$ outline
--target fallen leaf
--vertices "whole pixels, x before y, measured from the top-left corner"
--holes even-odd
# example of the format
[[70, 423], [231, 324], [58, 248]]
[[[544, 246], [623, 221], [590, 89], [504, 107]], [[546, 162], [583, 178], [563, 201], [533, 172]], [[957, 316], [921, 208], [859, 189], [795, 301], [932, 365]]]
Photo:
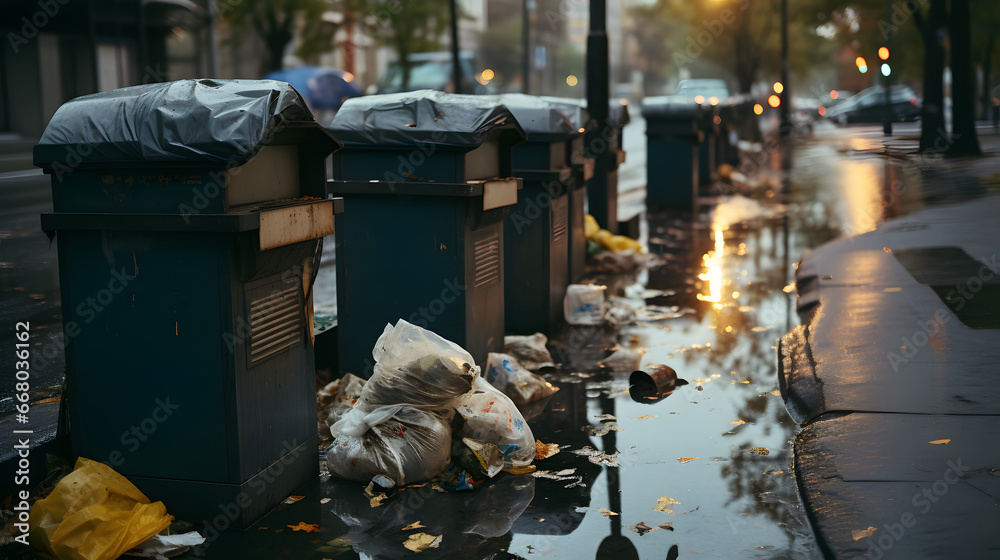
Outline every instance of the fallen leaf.
[[539, 440], [535, 440], [536, 447], [535, 460], [545, 459], [559, 453], [560, 450], [558, 444], [553, 443], [547, 444], [543, 443]]
[[257, 529], [259, 530], [268, 530], [269, 528], [270, 527], [262, 526]]
[[658, 528], [671, 531], [674, 531], [674, 527], [673, 529], [672, 523], [666, 523], [658, 526]]
[[321, 504], [325, 504], [331, 501], [331, 498], [322, 498], [320, 501]]
[[743, 425], [747, 423], [745, 421], [740, 419], [740, 420], [731, 421], [730, 424], [737, 425]]
[[852, 537], [855, 542], [861, 539], [869, 536], [876, 532], [876, 528], [870, 525], [867, 529], [861, 530], [852, 530]]
[[637, 533], [641, 536], [648, 532], [656, 529], [647, 525], [643, 522], [637, 524], [632, 526], [626, 526], [626, 528], [633, 531]]
[[566, 469], [556, 472], [558, 473], [554, 473], [558, 476], [567, 476], [572, 474], [575, 473], [576, 469], [574, 468], [568, 468], [570, 469]]
[[631, 417], [629, 418], [636, 419], [647, 419], [659, 417], [656, 415], [642, 415], [644, 416], [639, 416]]
[[679, 458], [677, 459], [681, 464], [686, 463], [700, 459], [702, 458], [700, 457], [691, 457], [687, 458]]
[[320, 532], [319, 524], [308, 524], [304, 522], [301, 522], [297, 525], [286, 525], [294, 531], [304, 531], [308, 533], [313, 532]]
[[757, 447], [753, 447], [748, 450], [752, 453], [760, 455], [769, 455], [769, 451], [767, 448]]
[[420, 521], [416, 521], [404, 527], [402, 530], [406, 531], [425, 527]]
[[402, 543], [404, 547], [414, 552], [418, 553], [430, 548], [437, 548], [440, 544], [442, 540], [442, 536], [436, 536], [423, 533], [416, 533], [409, 536], [407, 540]]
[[947, 444], [952, 440], [950, 439], [938, 439], [940, 440], [935, 440], [928, 442], [931, 444], [939, 445], [943, 444]]
[[301, 500], [306, 496], [290, 496], [281, 503], [286, 504], [291, 504]]
[[883, 249], [884, 252], [888, 253], [892, 253], [892, 250], [886, 246], [884, 246]]
[[619, 514], [605, 508], [600, 508], [597, 510], [600, 514], [601, 512], [605, 517], [618, 516]]
[[610, 421], [616, 421], [617, 419], [614, 415], [608, 414], [603, 414], [597, 417], [601, 422]]
[[608, 434], [610, 431], [621, 432], [624, 430], [619, 426], [618, 426], [617, 422], [612, 421], [602, 424], [600, 429], [591, 428], [591, 432], [590, 435], [596, 437], [601, 437]]
[[382, 503], [388, 496], [385, 494], [379, 493], [370, 498], [370, 507], [373, 508], [379, 507]]
[[676, 501], [672, 499], [669, 496], [665, 495], [659, 498], [658, 498], [656, 507], [653, 508], [653, 511], [657, 511], [669, 513], [675, 513], [667, 506], [674, 505], [680, 505], [680, 502]]

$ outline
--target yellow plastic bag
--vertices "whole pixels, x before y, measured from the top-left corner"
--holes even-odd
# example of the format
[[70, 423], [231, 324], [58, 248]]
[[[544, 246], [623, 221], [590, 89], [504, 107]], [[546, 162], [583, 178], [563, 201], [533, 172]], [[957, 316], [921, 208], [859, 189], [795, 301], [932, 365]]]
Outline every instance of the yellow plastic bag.
[[49, 496], [35, 503], [30, 512], [30, 529], [29, 542], [33, 548], [46, 552], [61, 560], [114, 560], [133, 547], [168, 527], [173, 519], [167, 512], [162, 502], [151, 503], [131, 482], [104, 464], [81, 457], [76, 462], [74, 471], [60, 481]]

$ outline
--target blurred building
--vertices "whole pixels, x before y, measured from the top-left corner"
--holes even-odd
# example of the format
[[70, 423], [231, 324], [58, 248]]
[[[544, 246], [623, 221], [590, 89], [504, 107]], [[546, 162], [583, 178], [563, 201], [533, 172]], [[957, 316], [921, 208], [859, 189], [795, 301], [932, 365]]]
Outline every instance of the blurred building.
[[54, 112], [62, 103], [77, 96], [136, 84], [209, 74], [210, 49], [204, 48], [208, 37], [209, 21], [206, 1], [170, 0], [0, 0], [0, 33], [4, 39], [3, 54], [0, 58], [0, 133], [11, 133], [31, 138], [39, 136]]

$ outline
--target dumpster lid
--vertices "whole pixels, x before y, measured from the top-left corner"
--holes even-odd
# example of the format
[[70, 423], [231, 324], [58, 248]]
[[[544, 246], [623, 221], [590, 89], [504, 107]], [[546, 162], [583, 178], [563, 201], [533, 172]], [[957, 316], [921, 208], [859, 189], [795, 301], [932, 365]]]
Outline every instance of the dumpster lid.
[[505, 106], [513, 115], [524, 131], [526, 140], [534, 142], [557, 141], [565, 140], [570, 137], [580, 134], [578, 130], [583, 125], [575, 126], [560, 107], [540, 97], [519, 93], [511, 93], [490, 97], [500, 104]]
[[470, 150], [480, 146], [487, 136], [496, 131], [506, 131], [518, 141], [524, 138], [524, 131], [509, 110], [495, 100], [484, 96], [453, 94], [430, 90], [360, 97], [347, 100], [334, 118], [329, 128], [346, 145], [373, 145], [390, 147], [411, 146], [426, 144]]
[[328, 153], [338, 148], [338, 142], [315, 121], [300, 95], [287, 83], [268, 80], [213, 80], [204, 79], [140, 85], [79, 97], [64, 104], [57, 110], [34, 149], [34, 164], [47, 169], [59, 163], [72, 167], [77, 157], [82, 165], [151, 163], [211, 165], [240, 165], [250, 159], [262, 145], [279, 141], [285, 133], [295, 141], [304, 141], [308, 135], [310, 145], [328, 148]]
[[642, 100], [642, 115], [647, 118], [665, 117], [698, 119], [700, 115], [699, 105], [686, 98], [678, 96], [660, 96], [656, 97], [647, 97]]
[[586, 108], [586, 101], [582, 99], [547, 96], [542, 96], [541, 99], [552, 105], [564, 115], [568, 119], [575, 129], [584, 128], [589, 130], [593, 125], [592, 120]]

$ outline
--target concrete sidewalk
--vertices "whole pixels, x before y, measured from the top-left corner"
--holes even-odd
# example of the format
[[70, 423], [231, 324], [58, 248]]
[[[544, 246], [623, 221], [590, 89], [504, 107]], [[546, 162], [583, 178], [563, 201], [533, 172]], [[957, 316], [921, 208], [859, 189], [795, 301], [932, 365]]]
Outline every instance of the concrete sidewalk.
[[[799, 314], [803, 323], [782, 338], [779, 352], [781, 393], [793, 418], [804, 426], [794, 442], [796, 479], [821, 548], [829, 558], [997, 558], [1000, 553], [1000, 390], [996, 377], [1000, 348], [1000, 227], [1000, 196], [990, 184], [1000, 171], [1000, 158], [989, 156], [968, 160], [920, 160], [926, 196], [953, 199], [957, 191], [974, 190], [975, 200], [931, 208], [881, 225], [877, 231], [825, 244], [803, 258], [796, 275]], [[1000, 137], [983, 137], [984, 151], [1000, 152]]]

